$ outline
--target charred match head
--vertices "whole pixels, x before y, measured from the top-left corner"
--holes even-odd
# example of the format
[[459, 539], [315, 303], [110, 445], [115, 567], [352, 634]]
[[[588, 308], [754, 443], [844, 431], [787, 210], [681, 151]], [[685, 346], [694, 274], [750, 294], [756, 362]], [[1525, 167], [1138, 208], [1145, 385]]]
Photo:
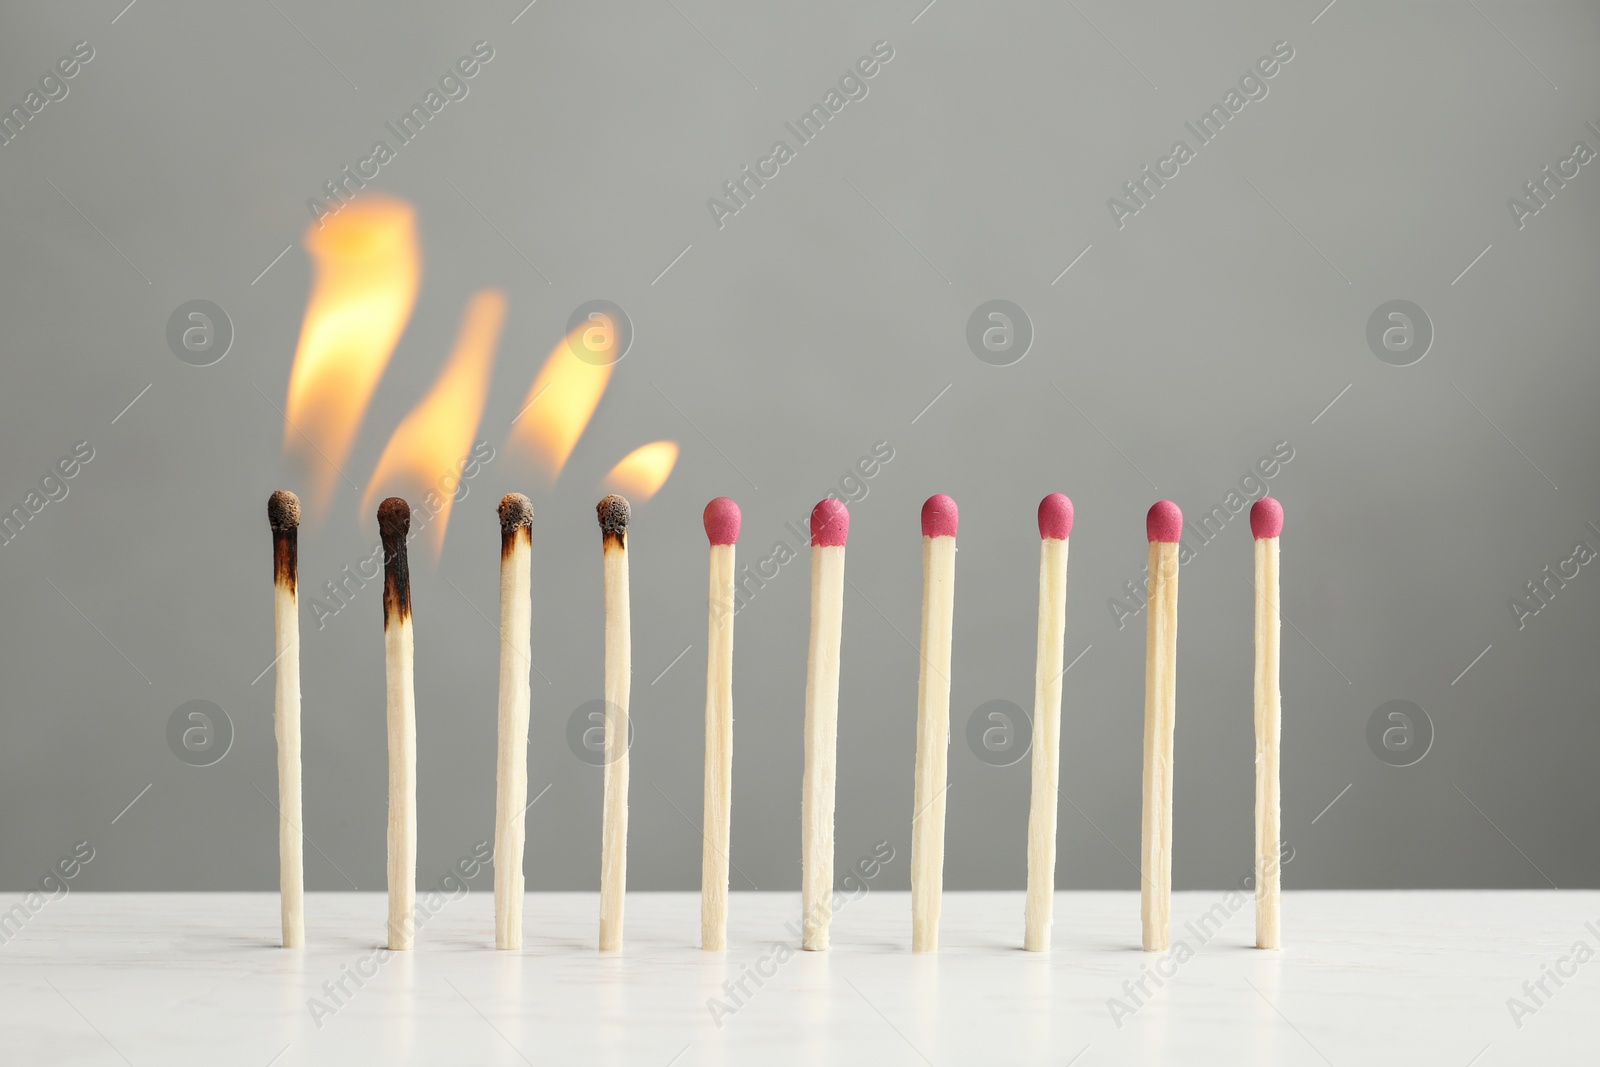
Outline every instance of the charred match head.
[[389, 497], [380, 503], [377, 513], [381, 539], [384, 551], [385, 582], [384, 593], [384, 615], [385, 627], [407, 621], [411, 614], [407, 541], [410, 523], [410, 507], [403, 498]]
[[1174, 502], [1162, 500], [1153, 505], [1147, 514], [1147, 537], [1150, 542], [1178, 543], [1181, 539], [1183, 527], [1183, 518], [1181, 510]]
[[274, 543], [274, 579], [276, 584], [291, 593], [296, 593], [297, 579], [297, 530], [300, 518], [300, 505], [297, 496], [292, 492], [280, 490], [270, 495], [267, 510]]
[[847, 506], [838, 498], [828, 497], [818, 503], [814, 508], [810, 517], [811, 542], [813, 546], [844, 547], [849, 533], [850, 517]]
[[712, 545], [732, 545], [736, 543], [740, 532], [742, 519], [741, 512], [736, 502], [726, 497], [718, 497], [709, 502], [703, 512], [703, 523], [709, 540]]
[[511, 553], [517, 543], [519, 535], [524, 539], [531, 541], [531, 525], [534, 515], [533, 508], [530, 501], [524, 494], [512, 493], [503, 497], [498, 506], [498, 510], [502, 534], [502, 552], [503, 558]]
[[597, 504], [597, 518], [602, 532], [604, 545], [609, 546], [614, 543], [617, 547], [625, 547], [626, 534], [631, 515], [631, 507], [626, 498], [616, 494], [609, 494]]
[[296, 529], [300, 521], [300, 503], [298, 497], [291, 491], [279, 490], [272, 493], [268, 502], [267, 509], [270, 527], [275, 533], [288, 532]]
[[1272, 497], [1264, 497], [1251, 505], [1250, 520], [1253, 535], [1257, 540], [1280, 537], [1285, 517], [1281, 503]]
[[959, 511], [954, 500], [946, 494], [936, 494], [926, 500], [921, 511], [921, 524], [924, 537], [956, 536], [959, 522]]
[[1059, 493], [1052, 493], [1043, 498], [1038, 508], [1038, 523], [1041, 539], [1067, 540], [1070, 535], [1074, 521], [1074, 508], [1072, 502], [1066, 495]]

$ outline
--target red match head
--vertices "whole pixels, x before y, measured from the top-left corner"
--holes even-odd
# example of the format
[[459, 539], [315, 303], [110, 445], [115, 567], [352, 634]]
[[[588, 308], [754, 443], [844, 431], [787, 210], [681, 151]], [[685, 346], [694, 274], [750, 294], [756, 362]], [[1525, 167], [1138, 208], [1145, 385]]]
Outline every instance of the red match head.
[[1253, 534], [1256, 539], [1275, 538], [1279, 537], [1283, 526], [1284, 516], [1281, 503], [1271, 497], [1263, 497], [1251, 506], [1250, 521]]
[[1147, 537], [1152, 542], [1160, 542], [1175, 543], [1181, 540], [1183, 525], [1183, 517], [1180, 508], [1174, 502], [1163, 500], [1153, 505], [1147, 514]]
[[848, 536], [850, 517], [846, 505], [840, 500], [830, 497], [819, 502], [812, 511], [810, 521], [811, 541], [814, 546], [844, 547]]
[[726, 497], [718, 497], [709, 502], [703, 512], [703, 522], [710, 543], [714, 545], [732, 545], [736, 543], [741, 529], [741, 512], [735, 501]]
[[1069, 537], [1074, 521], [1074, 509], [1071, 500], [1062, 493], [1051, 493], [1041, 500], [1038, 510], [1038, 522], [1041, 539], [1065, 540]]
[[926, 500], [921, 510], [921, 526], [924, 537], [956, 536], [959, 520], [959, 510], [954, 500], [946, 494], [936, 494]]

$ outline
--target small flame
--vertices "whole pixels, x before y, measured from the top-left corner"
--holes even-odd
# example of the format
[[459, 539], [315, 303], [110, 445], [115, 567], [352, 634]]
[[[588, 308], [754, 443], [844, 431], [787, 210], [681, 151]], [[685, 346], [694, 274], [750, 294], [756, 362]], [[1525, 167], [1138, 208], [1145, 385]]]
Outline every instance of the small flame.
[[674, 469], [680, 446], [668, 439], [643, 445], [627, 455], [606, 475], [605, 484], [609, 489], [623, 494], [638, 502], [650, 499], [660, 490]]
[[514, 421], [511, 437], [514, 444], [533, 453], [546, 469], [552, 481], [558, 477], [593, 415], [610, 380], [614, 364], [590, 362], [575, 355], [578, 347], [586, 344], [586, 334], [595, 328], [586, 323], [578, 327], [554, 347], [531, 386], [519, 415]]
[[392, 485], [397, 479], [419, 487], [426, 495], [413, 518], [413, 530], [426, 521], [436, 562], [440, 555], [453, 502], [457, 497], [461, 477], [485, 403], [495, 355], [506, 312], [506, 300], [502, 291], [491, 289], [478, 292], [469, 301], [453, 352], [430, 391], [401, 422], [385, 446], [360, 506], [362, 516], [368, 514], [381, 488]]
[[[309, 227], [303, 240], [314, 261], [314, 281], [288, 386], [285, 435], [285, 453], [298, 453], [310, 472], [313, 500], [325, 504], [350, 450], [368, 404], [410, 316], [420, 281], [420, 256], [413, 207], [400, 199], [370, 194], [349, 205], [320, 228]], [[313, 453], [326, 462], [312, 463]]]

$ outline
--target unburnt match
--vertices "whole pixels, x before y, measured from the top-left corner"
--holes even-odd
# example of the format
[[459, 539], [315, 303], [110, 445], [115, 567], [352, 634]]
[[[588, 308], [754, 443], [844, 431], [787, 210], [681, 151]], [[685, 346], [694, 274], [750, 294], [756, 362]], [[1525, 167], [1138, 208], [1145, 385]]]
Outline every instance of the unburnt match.
[[850, 517], [845, 503], [830, 496], [817, 504], [810, 515], [811, 561], [810, 625], [806, 689], [802, 821], [802, 949], [813, 951], [828, 951], [832, 908], [837, 724], [845, 553]]
[[280, 888], [283, 948], [296, 948], [304, 945], [302, 812], [301, 705], [299, 649], [297, 531], [300, 518], [300, 503], [295, 493], [279, 490], [270, 495], [267, 509], [274, 550], [274, 618], [276, 647], [274, 725], [278, 748]]
[[914, 952], [937, 952], [942, 892], [947, 772], [955, 552], [959, 512], [952, 498], [938, 493], [925, 501], [921, 513], [924, 579], [918, 705], [911, 876]]
[[416, 857], [416, 749], [413, 634], [407, 550], [410, 510], [406, 500], [391, 496], [380, 503], [377, 514], [384, 555], [385, 582], [383, 599], [386, 679], [386, 709], [389, 764], [388, 834], [387, 839], [388, 920], [388, 948], [395, 951], [413, 949]]
[[530, 699], [529, 671], [531, 663], [531, 541], [532, 505], [526, 496], [515, 493], [504, 496], [498, 507], [501, 530], [500, 617], [500, 676], [498, 698], [498, 747], [496, 827], [494, 855], [495, 885], [496, 948], [513, 950], [521, 948], [524, 890], [523, 868]]
[[706, 687], [704, 778], [704, 840], [702, 862], [702, 950], [719, 951], [725, 950], [729, 875], [731, 822], [733, 609], [735, 590], [735, 548], [741, 525], [741, 512], [735, 501], [720, 496], [705, 506], [703, 521], [709, 542], [708, 637]]
[[1280, 832], [1280, 760], [1281, 704], [1279, 657], [1280, 643], [1280, 588], [1279, 567], [1280, 537], [1284, 519], [1282, 506], [1275, 498], [1263, 497], [1252, 506], [1250, 519], [1254, 540], [1254, 645], [1255, 649], [1254, 704], [1256, 788], [1255, 803], [1256, 845], [1255, 883], [1256, 889], [1256, 946], [1261, 949], [1280, 948], [1281, 851]]
[[1032, 746], [1030, 814], [1028, 828], [1028, 870], [1024, 948], [1028, 951], [1049, 951], [1052, 933], [1061, 711], [1064, 653], [1068, 542], [1074, 519], [1073, 503], [1064, 494], [1051, 493], [1042, 500], [1037, 511], [1041, 543], [1038, 603], [1035, 700]]
[[1183, 526], [1182, 512], [1174, 502], [1162, 500], [1152, 506], [1147, 515], [1149, 597], [1148, 601], [1141, 858], [1142, 887], [1141, 892], [1142, 943], [1145, 951], [1160, 951], [1169, 948], [1170, 924], [1176, 642], [1179, 547]]
[[628, 810], [628, 714], [631, 674], [631, 649], [627, 533], [631, 510], [627, 499], [615, 494], [604, 497], [596, 506], [603, 544], [604, 648], [604, 776], [599, 947], [600, 951], [620, 951], [623, 942]]

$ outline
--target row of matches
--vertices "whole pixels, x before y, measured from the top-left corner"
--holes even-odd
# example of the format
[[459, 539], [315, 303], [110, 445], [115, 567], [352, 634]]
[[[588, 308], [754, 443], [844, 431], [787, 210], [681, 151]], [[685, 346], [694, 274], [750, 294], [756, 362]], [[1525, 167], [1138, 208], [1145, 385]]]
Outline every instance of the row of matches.
[[[844, 502], [829, 497], [811, 511], [811, 610], [805, 708], [802, 801], [802, 948], [828, 950], [834, 887], [835, 770], [845, 554], [850, 518]], [[912, 943], [915, 952], [937, 951], [942, 892], [958, 507], [941, 493], [922, 506], [923, 595], [912, 833]], [[531, 615], [532, 507], [526, 496], [511, 493], [501, 500], [500, 663], [495, 841], [494, 845], [496, 948], [522, 948]], [[1147, 514], [1149, 560], [1141, 847], [1142, 947], [1157, 952], [1169, 947], [1178, 579], [1183, 518], [1177, 504], [1160, 500]], [[1037, 508], [1041, 542], [1024, 949], [1048, 951], [1052, 929], [1068, 547], [1075, 511], [1067, 496], [1052, 492]], [[377, 512], [385, 558], [384, 621], [388, 755], [388, 948], [413, 948], [416, 871], [416, 760], [412, 621], [407, 550], [410, 510], [404, 499], [384, 499]], [[731, 818], [735, 553], [742, 517], [735, 501], [722, 496], [707, 504], [702, 518], [710, 544], [701, 948], [717, 952], [726, 948]], [[604, 646], [604, 777], [599, 950], [623, 948], [629, 770], [627, 744], [631, 667], [627, 500], [610, 494], [596, 505], [603, 546]], [[1279, 758], [1281, 715], [1279, 675], [1279, 540], [1284, 516], [1279, 502], [1267, 496], [1253, 503], [1256, 784], [1255, 882], [1257, 948], [1279, 948]], [[274, 540], [276, 659], [275, 726], [279, 749], [281, 899], [284, 947], [304, 945], [301, 805], [297, 531], [301, 508], [295, 494], [279, 490], [268, 501]]]

